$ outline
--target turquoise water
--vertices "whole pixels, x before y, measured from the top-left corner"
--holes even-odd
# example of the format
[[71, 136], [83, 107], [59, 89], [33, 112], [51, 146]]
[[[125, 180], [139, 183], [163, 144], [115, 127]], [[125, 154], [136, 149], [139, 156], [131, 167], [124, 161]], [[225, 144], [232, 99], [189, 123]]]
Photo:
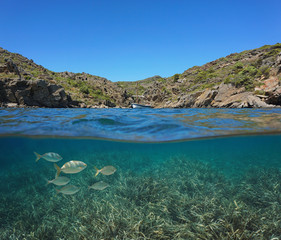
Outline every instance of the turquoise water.
[[[0, 239], [275, 239], [281, 239], [281, 147], [280, 121], [281, 111], [277, 109], [266, 110], [254, 109], [243, 110], [219, 109], [166, 109], [138, 111], [113, 109], [103, 110], [63, 109], [0, 109], [0, 165]], [[56, 171], [52, 163], [41, 159], [36, 163], [34, 151], [41, 154], [49, 152], [59, 153], [64, 159], [56, 163], [60, 166], [71, 160], [79, 160], [87, 163], [87, 169], [75, 174], [60, 174], [70, 178], [70, 183], [81, 189], [73, 195], [56, 194], [56, 190], [62, 187], [51, 184], [46, 185], [47, 180], [54, 179]], [[118, 170], [113, 174], [108, 176], [100, 174], [95, 178], [95, 167], [100, 168], [111, 164]], [[109, 187], [100, 191], [87, 188], [100, 180], [108, 183]]]

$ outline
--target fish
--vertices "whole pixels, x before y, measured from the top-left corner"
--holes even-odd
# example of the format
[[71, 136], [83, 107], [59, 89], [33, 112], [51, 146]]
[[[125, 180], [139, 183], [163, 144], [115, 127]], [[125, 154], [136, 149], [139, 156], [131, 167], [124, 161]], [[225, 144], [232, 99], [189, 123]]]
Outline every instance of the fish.
[[89, 189], [99, 190], [103, 190], [108, 187], [109, 187], [109, 184], [106, 183], [102, 181], [94, 183], [92, 186], [89, 186]]
[[46, 161], [53, 162], [57, 162], [63, 159], [59, 154], [53, 152], [49, 152], [42, 155], [39, 154], [35, 152], [34, 153], [36, 156], [36, 162], [38, 162], [38, 160], [42, 158], [46, 160]]
[[69, 185], [65, 186], [60, 189], [56, 189], [57, 194], [62, 193], [62, 194], [71, 195], [77, 193], [80, 189], [79, 187], [72, 185]]
[[113, 166], [107, 166], [103, 167], [103, 168], [99, 170], [99, 169], [95, 167], [96, 171], [95, 177], [100, 173], [104, 175], [110, 175], [114, 174], [117, 169]]
[[86, 168], [87, 166], [87, 164], [81, 161], [72, 160], [66, 163], [60, 168], [58, 165], [54, 163], [54, 166], [57, 171], [56, 177], [58, 177], [61, 171], [67, 174], [74, 174], [80, 172]]
[[70, 181], [70, 179], [66, 177], [62, 176], [64, 177], [59, 177], [60, 176], [56, 177], [56, 178], [52, 180], [48, 180], [47, 183], [48, 184], [52, 183], [53, 184], [58, 186], [62, 186], [68, 184]]

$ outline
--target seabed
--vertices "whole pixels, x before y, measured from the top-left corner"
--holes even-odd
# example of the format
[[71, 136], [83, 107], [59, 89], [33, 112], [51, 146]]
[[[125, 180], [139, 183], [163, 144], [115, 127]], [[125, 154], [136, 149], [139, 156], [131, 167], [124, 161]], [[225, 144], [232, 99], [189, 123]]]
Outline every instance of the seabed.
[[[235, 239], [239, 240], [254, 239], [281, 239], [281, 185], [280, 136], [253, 136], [247, 137], [206, 140], [177, 143], [153, 144], [141, 144], [91, 140], [4, 138], [0, 139], [1, 147], [0, 193], [0, 239], [118, 239]], [[70, 196], [55, 193], [58, 187], [50, 184], [46, 186], [46, 179], [53, 179], [56, 171], [51, 163], [41, 159], [37, 164], [33, 154], [35, 150], [41, 153], [52, 151], [60, 153], [64, 158], [58, 165], [72, 159], [84, 160], [89, 166], [81, 173], [66, 176], [71, 177], [71, 183], [81, 188], [79, 192]], [[116, 166], [117, 171], [111, 176], [98, 175], [95, 179], [94, 165], [100, 168], [108, 164]], [[101, 191], [89, 190], [87, 187], [100, 180], [107, 182], [111, 186]], [[13, 150], [6, 146], [15, 146]]]

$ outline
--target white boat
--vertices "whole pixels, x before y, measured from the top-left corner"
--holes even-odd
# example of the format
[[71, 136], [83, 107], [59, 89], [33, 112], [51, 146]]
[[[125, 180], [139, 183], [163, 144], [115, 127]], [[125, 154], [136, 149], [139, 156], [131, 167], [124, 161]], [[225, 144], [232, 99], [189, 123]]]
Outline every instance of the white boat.
[[133, 108], [153, 108], [149, 105], [144, 105], [136, 103], [132, 103], [131, 106]]
[[132, 103], [131, 106], [133, 108], [153, 108], [149, 105], [147, 105], [139, 104], [140, 100], [139, 102], [139, 98], [144, 98], [144, 96], [142, 95], [138, 95], [139, 83], [137, 83], [136, 88], [137, 94], [133, 96], [135, 98], [136, 96], [136, 99], [137, 103]]

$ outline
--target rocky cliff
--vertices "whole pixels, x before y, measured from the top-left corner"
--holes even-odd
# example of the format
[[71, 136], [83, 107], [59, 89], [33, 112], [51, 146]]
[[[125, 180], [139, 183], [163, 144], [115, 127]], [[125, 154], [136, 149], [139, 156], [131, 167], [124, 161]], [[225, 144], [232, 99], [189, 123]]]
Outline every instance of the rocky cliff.
[[267, 45], [260, 48], [232, 54], [201, 66], [195, 66], [180, 74], [176, 74], [167, 78], [157, 76], [134, 82], [120, 82], [114, 83], [104, 78], [85, 73], [53, 72], [16, 53], [12, 53], [0, 48], [0, 105], [5, 106], [20, 106], [57, 107], [129, 107], [132, 102], [136, 101], [136, 93], [141, 96], [141, 102], [156, 107], [171, 107], [176, 108], [199, 107], [230, 107], [234, 108], [253, 107], [270, 107], [281, 106], [281, 44]]

